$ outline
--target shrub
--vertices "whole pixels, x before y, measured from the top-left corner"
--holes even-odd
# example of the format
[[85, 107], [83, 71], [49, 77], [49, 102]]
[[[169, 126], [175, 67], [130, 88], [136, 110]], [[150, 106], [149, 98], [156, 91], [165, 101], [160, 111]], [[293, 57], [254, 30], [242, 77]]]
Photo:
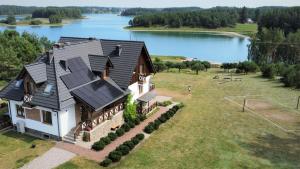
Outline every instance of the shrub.
[[122, 128], [126, 131], [124, 132], [128, 132], [130, 129], [131, 128], [128, 123], [124, 123], [121, 128]]
[[180, 109], [184, 107], [184, 104], [182, 103], [178, 103], [180, 104], [174, 105], [179, 109]]
[[108, 156], [108, 158], [112, 160], [112, 162], [116, 162], [120, 161], [121, 157], [122, 157], [122, 153], [119, 151], [115, 151], [117, 150], [110, 152]]
[[96, 142], [92, 145], [92, 149], [96, 151], [104, 150], [102, 149], [104, 148], [106, 144], [102, 141], [98, 141]]
[[154, 126], [152, 122], [151, 122], [144, 128], [144, 132], [146, 132], [148, 134], [152, 133], [154, 130]]
[[158, 118], [161, 123], [164, 123], [168, 120], [163, 116], [161, 116]]
[[108, 137], [104, 137], [99, 140], [101, 141], [106, 145], [110, 144], [111, 142], [110, 138], [107, 136]]
[[143, 133], [140, 133], [135, 136], [135, 137], [139, 139], [140, 141], [144, 139], [144, 137], [145, 137]]
[[122, 153], [122, 155], [127, 155], [129, 153], [130, 149], [128, 146], [124, 145], [121, 145], [117, 147], [116, 150]]
[[111, 141], [113, 141], [119, 136], [115, 133], [113, 132], [109, 132], [111, 133], [108, 133], [108, 137], [109, 137]]
[[130, 148], [131, 151], [135, 146], [135, 145], [132, 141], [128, 140], [130, 141], [126, 141], [122, 144], [125, 145]]
[[140, 124], [140, 120], [141, 119], [137, 118], [134, 120], [135, 125], [139, 125]]
[[269, 65], [265, 65], [261, 66], [262, 75], [263, 77], [273, 79], [275, 77], [277, 70], [276, 72], [276, 68], [274, 64], [267, 64]]
[[157, 130], [161, 124], [161, 123], [157, 118], [154, 122], [154, 129]]
[[0, 104], [0, 108], [3, 108], [8, 106], [9, 105], [5, 102], [3, 102]]
[[160, 116], [164, 117], [167, 121], [168, 120], [170, 119], [170, 115], [169, 117], [167, 113], [165, 113]]
[[147, 120], [145, 119], [147, 118], [146, 115], [139, 115], [140, 122], [141, 121]]
[[89, 134], [86, 132], [84, 132], [82, 138], [83, 141], [88, 142], [89, 140]]
[[42, 24], [42, 21], [38, 20], [32, 20], [30, 23], [30, 25], [38, 25]]
[[131, 138], [132, 143], [135, 145], [136, 145], [141, 141], [136, 137], [132, 137], [134, 138]]
[[112, 160], [108, 158], [104, 160], [99, 164], [104, 167], [108, 167], [112, 162]]
[[120, 137], [120, 136], [124, 135], [125, 131], [123, 128], [120, 128], [116, 130], [116, 134]]
[[172, 102], [170, 101], [162, 101], [164, 102], [160, 102], [159, 101], [158, 106], [160, 106], [166, 107], [172, 104]]
[[130, 95], [128, 95], [127, 100], [126, 98], [125, 109], [123, 115], [126, 122], [133, 121], [135, 118], [136, 120], [137, 115], [137, 111], [136, 113], [137, 107], [136, 109], [137, 105], [136, 103], [133, 99], [133, 97], [130, 93]]
[[135, 127], [135, 123], [131, 121], [129, 121], [128, 124], [130, 127], [130, 128], [134, 128]]
[[175, 111], [172, 109], [171, 108], [168, 112], [171, 117], [175, 115]]

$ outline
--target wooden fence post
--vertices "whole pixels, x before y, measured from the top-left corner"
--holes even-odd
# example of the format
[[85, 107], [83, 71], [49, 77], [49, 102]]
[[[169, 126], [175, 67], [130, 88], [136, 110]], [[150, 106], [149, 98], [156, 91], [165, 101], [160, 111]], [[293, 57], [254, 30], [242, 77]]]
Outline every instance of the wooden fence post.
[[298, 111], [299, 110], [299, 106], [300, 102], [299, 104], [300, 100], [300, 96], [298, 97], [297, 106]]
[[243, 111], [244, 112], [245, 112], [246, 100], [246, 98], [244, 98]]

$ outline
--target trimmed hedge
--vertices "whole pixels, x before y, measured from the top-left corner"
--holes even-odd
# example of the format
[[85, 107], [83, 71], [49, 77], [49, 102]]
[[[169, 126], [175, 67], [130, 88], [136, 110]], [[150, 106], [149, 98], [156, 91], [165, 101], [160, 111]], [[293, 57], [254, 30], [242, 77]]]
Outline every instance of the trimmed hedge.
[[100, 141], [104, 142], [105, 145], [107, 145], [111, 143], [111, 141], [109, 137], [107, 136], [102, 138], [101, 137]]
[[92, 146], [92, 149], [96, 151], [98, 151], [103, 150], [106, 145], [103, 141], [99, 141], [95, 142]]
[[100, 161], [100, 165], [104, 167], [108, 167], [112, 162], [112, 160], [108, 158], [106, 159], [101, 162]]
[[116, 130], [116, 134], [120, 137], [120, 136], [124, 135], [125, 131], [123, 128], [120, 128]]
[[122, 156], [122, 152], [115, 150], [111, 152], [110, 152], [108, 156], [108, 157], [112, 162], [116, 162], [120, 161]]
[[130, 128], [134, 128], [135, 127], [135, 123], [131, 121], [127, 122], [130, 127]]
[[131, 128], [127, 122], [123, 124], [121, 128], [122, 128], [126, 131], [124, 132], [128, 132]]
[[135, 136], [135, 137], [139, 139], [140, 141], [144, 139], [145, 135], [144, 137], [144, 134], [140, 133]]
[[[130, 138], [132, 139], [124, 142], [124, 143], [117, 147], [114, 151], [110, 152], [106, 159], [101, 162], [100, 161], [100, 165], [104, 167], [108, 167], [112, 162], [117, 162], [121, 160], [122, 156], [127, 155], [140, 141], [144, 139], [144, 134], [140, 133], [141, 134], [138, 134], [134, 137]], [[135, 142], [131, 140], [134, 140], [136, 141], [136, 143], [132, 143]]]
[[111, 141], [117, 140], [115, 139], [119, 136], [115, 133], [113, 132], [109, 132], [111, 133], [108, 133], [108, 137], [110, 138]]
[[183, 104], [179, 104], [174, 106], [165, 113], [163, 114], [153, 122], [151, 122], [144, 128], [144, 132], [148, 134], [150, 134], [155, 130], [159, 129], [159, 126], [163, 123], [164, 123], [176, 114], [177, 111], [184, 106]]

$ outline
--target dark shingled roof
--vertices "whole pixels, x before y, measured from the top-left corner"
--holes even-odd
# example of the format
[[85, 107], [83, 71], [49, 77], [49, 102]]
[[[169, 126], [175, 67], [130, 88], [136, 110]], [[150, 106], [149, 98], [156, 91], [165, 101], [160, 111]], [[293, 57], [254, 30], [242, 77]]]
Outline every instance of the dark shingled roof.
[[97, 111], [110, 104], [124, 96], [124, 92], [118, 89], [109, 83], [104, 80], [100, 80], [95, 82], [94, 82], [81, 87], [72, 91], [71, 90], [72, 95], [81, 101], [87, 104], [91, 107], [96, 111]]
[[113, 65], [109, 57], [109, 56], [92, 55], [91, 55], [89, 55], [89, 59], [91, 68], [92, 71], [96, 72], [100, 72], [104, 71], [106, 64], [109, 63], [112, 68], [113, 66]]
[[[51, 56], [43, 55], [34, 63], [25, 66], [23, 70], [18, 77], [19, 80], [27, 71], [37, 85], [37, 90], [34, 94], [32, 99], [31, 104], [36, 106], [40, 106], [56, 110], [60, 110], [69, 106], [75, 103], [75, 97], [85, 102], [95, 109], [98, 109], [120, 97], [123, 97], [126, 92], [131, 81], [132, 75], [142, 51], [146, 51], [150, 65], [150, 72], [154, 74], [153, 66], [146, 48], [144, 42], [134, 41], [110, 40], [106, 40], [90, 38], [81, 38], [63, 37], [58, 41], [65, 45], [55, 47], [49, 54]], [[22, 101], [24, 95], [23, 88], [15, 88], [16, 81], [13, 81], [0, 92], [0, 97], [12, 100]], [[97, 77], [92, 71], [97, 72], [102, 71], [108, 61], [113, 67], [110, 71], [110, 77], [104, 81]], [[43, 92], [48, 84], [53, 85], [50, 94]], [[66, 61], [67, 69], [60, 61]], [[121, 48], [121, 52], [117, 52], [117, 47]], [[49, 57], [53, 58], [49, 63]]]
[[26, 65], [24, 66], [26, 70], [29, 74], [36, 84], [37, 84], [47, 81], [46, 68], [46, 64], [44, 63], [33, 63], [35, 64]]
[[137, 99], [138, 101], [147, 102], [151, 101], [151, 100], [157, 96], [157, 95], [154, 91], [150, 91], [152, 92], [149, 92], [143, 95]]
[[4, 87], [0, 93], [0, 98], [4, 98], [10, 100], [20, 101], [23, 100], [24, 95], [24, 91], [23, 82], [22, 84], [19, 88], [15, 87], [17, 80], [15, 80], [11, 81], [5, 88]]

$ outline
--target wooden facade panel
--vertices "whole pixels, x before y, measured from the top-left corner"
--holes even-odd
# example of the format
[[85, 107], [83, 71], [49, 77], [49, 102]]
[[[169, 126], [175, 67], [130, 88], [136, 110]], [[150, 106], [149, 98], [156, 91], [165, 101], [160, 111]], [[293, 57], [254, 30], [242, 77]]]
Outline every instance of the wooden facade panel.
[[37, 121], [41, 121], [40, 112], [40, 110], [38, 109], [25, 109], [26, 117], [28, 119], [34, 120]]
[[139, 81], [139, 76], [142, 75], [147, 76], [151, 74], [150, 71], [150, 63], [146, 61], [147, 55], [145, 51], [143, 49], [141, 53], [141, 54], [138, 60], [138, 62], [135, 68], [134, 72], [136, 72], [132, 75], [131, 84], [132, 84]]

